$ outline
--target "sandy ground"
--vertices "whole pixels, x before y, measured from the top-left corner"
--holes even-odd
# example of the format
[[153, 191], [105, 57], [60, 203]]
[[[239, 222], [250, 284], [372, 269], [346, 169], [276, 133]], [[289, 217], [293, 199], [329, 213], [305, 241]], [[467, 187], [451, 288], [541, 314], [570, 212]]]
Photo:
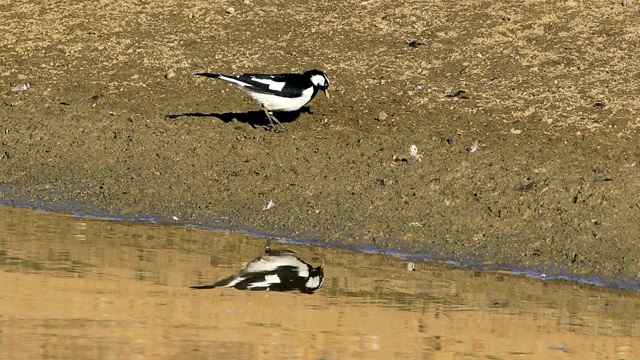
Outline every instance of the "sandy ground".
[[[179, 221], [317, 241], [342, 246], [431, 254], [435, 258], [517, 267], [576, 276], [602, 276], [619, 281], [639, 278], [640, 194], [638, 131], [640, 124], [640, 3], [625, 7], [618, 1], [329, 1], [168, 1], [162, 3], [135, 1], [0, 1], [0, 194], [5, 204], [44, 206], [53, 210], [93, 212], [122, 217], [152, 216], [170, 221], [174, 215]], [[274, 133], [261, 128], [267, 122], [255, 102], [228, 84], [191, 75], [194, 71], [241, 72], [299, 72], [313, 68], [325, 70], [332, 82], [330, 101], [319, 95], [304, 112], [285, 117], [288, 133]], [[408, 151], [413, 144], [422, 156], [414, 159]], [[29, 83], [26, 92], [11, 89]], [[276, 205], [268, 211], [262, 210], [270, 200]]]

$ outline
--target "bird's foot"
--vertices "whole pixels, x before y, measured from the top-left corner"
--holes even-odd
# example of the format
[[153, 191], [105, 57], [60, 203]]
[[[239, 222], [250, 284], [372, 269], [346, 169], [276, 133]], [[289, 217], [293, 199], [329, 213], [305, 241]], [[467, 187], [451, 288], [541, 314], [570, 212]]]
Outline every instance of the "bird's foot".
[[271, 130], [275, 132], [283, 132], [287, 131], [286, 127], [279, 122], [272, 113], [264, 108], [263, 109], [264, 111], [271, 124]]
[[278, 122], [276, 126], [275, 124], [270, 127], [270, 130], [276, 132], [276, 133], [285, 132], [287, 131], [287, 128], [283, 126], [283, 125]]

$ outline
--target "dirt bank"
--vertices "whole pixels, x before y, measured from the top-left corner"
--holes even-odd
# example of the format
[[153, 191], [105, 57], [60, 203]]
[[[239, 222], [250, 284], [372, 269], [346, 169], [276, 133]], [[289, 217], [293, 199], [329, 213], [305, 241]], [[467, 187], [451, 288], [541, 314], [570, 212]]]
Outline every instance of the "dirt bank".
[[[229, 228], [243, 228], [266, 234], [313, 238], [338, 244], [431, 253], [436, 257], [460, 260], [485, 259], [487, 264], [503, 264], [578, 275], [602, 275], [617, 279], [639, 278], [640, 194], [638, 131], [640, 124], [640, 6], [623, 6], [617, 1], [514, 2], [468, 1], [385, 2], [381, 1], [297, 2], [211, 1], [150, 3], [128, 1], [59, 3], [39, 1], [0, 2], [0, 182], [4, 203], [40, 198], [49, 204], [64, 201], [94, 205], [110, 214], [127, 217], [143, 214]], [[319, 95], [305, 112], [289, 118], [287, 133], [274, 133], [255, 126], [267, 123], [256, 104], [240, 91], [223, 83], [190, 75], [202, 69], [224, 73], [301, 71], [312, 68], [324, 69], [332, 80], [330, 101]], [[409, 154], [411, 144], [423, 155], [418, 161]], [[28, 82], [27, 91], [10, 91]], [[275, 205], [270, 211], [262, 210], [271, 199]]]

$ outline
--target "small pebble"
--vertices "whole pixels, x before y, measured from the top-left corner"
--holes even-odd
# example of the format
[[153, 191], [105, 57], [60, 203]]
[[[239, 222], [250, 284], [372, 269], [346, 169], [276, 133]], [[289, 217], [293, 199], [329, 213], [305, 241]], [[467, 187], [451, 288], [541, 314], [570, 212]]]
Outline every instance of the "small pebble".
[[27, 91], [30, 87], [30, 85], [31, 84], [27, 83], [25, 84], [11, 88], [11, 91], [14, 92]]
[[176, 76], [175, 71], [171, 69], [172, 70], [170, 70], [165, 74], [165, 78], [168, 79], [170, 79]]
[[236, 12], [235, 8], [231, 7], [229, 7], [224, 11], [228, 14], [230, 14], [230, 15], [235, 13]]
[[412, 262], [408, 262], [407, 265], [407, 270], [410, 271], [414, 271], [415, 269], [415, 264]]
[[382, 111], [380, 111], [376, 119], [379, 121], [384, 121], [388, 118], [388, 114], [386, 112]]

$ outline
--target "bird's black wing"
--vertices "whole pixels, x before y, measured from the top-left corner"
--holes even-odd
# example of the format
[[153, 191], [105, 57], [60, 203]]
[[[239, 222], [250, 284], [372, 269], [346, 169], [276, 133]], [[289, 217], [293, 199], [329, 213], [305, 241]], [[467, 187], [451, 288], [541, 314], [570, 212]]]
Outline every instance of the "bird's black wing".
[[301, 96], [303, 91], [313, 86], [310, 80], [301, 74], [288, 73], [286, 74], [246, 74], [235, 76], [235, 78], [249, 85], [251, 90], [254, 91], [267, 94], [274, 94], [279, 96], [291, 98]]
[[234, 84], [244, 91], [249, 93], [254, 92], [254, 93], [271, 94], [283, 97], [294, 98], [302, 95], [302, 92], [312, 86], [310, 79], [303, 75], [290, 73], [284, 74], [254, 74], [228, 75], [212, 73], [194, 73], [196, 75], [219, 79]]

